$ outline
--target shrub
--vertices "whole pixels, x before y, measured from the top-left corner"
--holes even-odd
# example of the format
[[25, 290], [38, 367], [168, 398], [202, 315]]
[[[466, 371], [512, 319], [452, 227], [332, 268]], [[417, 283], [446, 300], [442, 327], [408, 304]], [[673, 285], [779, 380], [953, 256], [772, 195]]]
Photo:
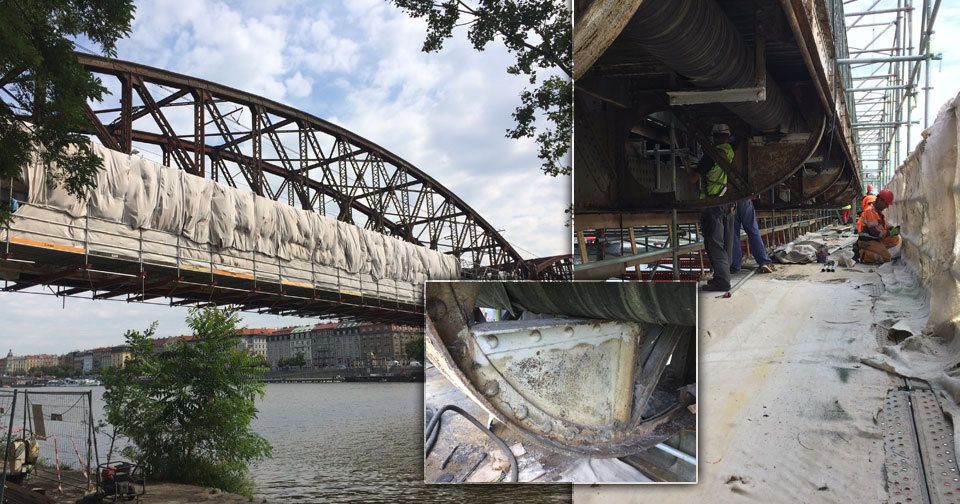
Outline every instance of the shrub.
[[215, 487], [226, 491], [250, 495], [253, 489], [247, 468], [250, 462], [270, 456], [271, 448], [268, 442], [250, 429], [250, 423], [256, 415], [255, 400], [264, 394], [262, 361], [237, 347], [239, 318], [236, 313], [215, 308], [193, 309], [186, 320], [196, 338], [192, 341], [181, 340], [163, 349], [155, 348], [152, 338], [156, 329], [156, 322], [144, 332], [128, 331], [125, 336], [132, 355], [122, 368], [106, 370], [103, 377], [107, 419], [132, 445], [124, 449], [124, 455], [142, 465], [147, 477], [158, 480]]

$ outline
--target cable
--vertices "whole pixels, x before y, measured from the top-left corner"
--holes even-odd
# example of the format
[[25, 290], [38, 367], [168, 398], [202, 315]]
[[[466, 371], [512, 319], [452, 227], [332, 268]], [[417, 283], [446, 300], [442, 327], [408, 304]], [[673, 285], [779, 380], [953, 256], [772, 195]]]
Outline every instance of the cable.
[[518, 482], [518, 464], [515, 456], [505, 442], [470, 414], [464, 410], [454, 405], [447, 405], [438, 410], [425, 429], [425, 457], [429, 456], [439, 436], [440, 430], [440, 423], [443, 413], [449, 410], [456, 412], [465, 418], [482, 431], [503, 451], [511, 465], [509, 475], [511, 479], [509, 482]]

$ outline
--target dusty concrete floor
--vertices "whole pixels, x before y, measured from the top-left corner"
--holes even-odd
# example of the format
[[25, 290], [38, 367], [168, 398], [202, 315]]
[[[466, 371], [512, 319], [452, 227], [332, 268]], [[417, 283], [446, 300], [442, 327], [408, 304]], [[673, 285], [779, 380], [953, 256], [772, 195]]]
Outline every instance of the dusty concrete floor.
[[882, 502], [887, 498], [883, 477], [883, 441], [876, 417], [888, 390], [901, 384], [898, 378], [860, 363], [859, 357], [875, 354], [878, 344], [875, 337], [872, 293], [881, 280], [871, 267], [862, 265], [821, 273], [819, 264], [783, 265], [775, 274], [755, 275], [728, 299], [706, 292], [700, 294], [700, 480], [696, 486], [574, 486], [575, 503], [708, 502]]

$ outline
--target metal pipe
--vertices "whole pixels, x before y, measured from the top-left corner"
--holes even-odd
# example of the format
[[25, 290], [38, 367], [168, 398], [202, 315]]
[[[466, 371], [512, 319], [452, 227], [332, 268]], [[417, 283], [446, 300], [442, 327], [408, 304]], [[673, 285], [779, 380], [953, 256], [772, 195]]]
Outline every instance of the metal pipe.
[[892, 86], [885, 86], [869, 88], [853, 88], [845, 90], [848, 93], [871, 92], [880, 91], [886, 91], [906, 89], [910, 89], [914, 86], [898, 85]]
[[927, 54], [913, 55], [908, 55], [884, 57], [870, 58], [843, 58], [835, 60], [837, 64], [862, 64], [885, 63], [904, 61], [941, 60], [943, 56], [939, 54], [925, 53]]
[[763, 131], [789, 131], [798, 120], [796, 114], [777, 84], [764, 68], [757, 70], [753, 52], [746, 46], [732, 22], [714, 0], [674, 0], [676, 1], [642, 2], [630, 23], [628, 41], [639, 46], [677, 73], [689, 79], [695, 86], [703, 88], [743, 88], [756, 86], [760, 76], [765, 80], [766, 98], [763, 102], [743, 103], [728, 103], [723, 105], [757, 129]]
[[[900, 121], [896, 122], [859, 123], [857, 123], [850, 125], [856, 129], [872, 129], [880, 127], [894, 127], [902, 125], [907, 125], [912, 123], [907, 121]], [[913, 121], [912, 124], [918, 124], [920, 121]]]
[[847, 13], [844, 15], [847, 17], [859, 16], [863, 16], [875, 14], [894, 13], [898, 13], [907, 10], [912, 10], [912, 8], [908, 9], [904, 8], [891, 8], [887, 9], [870, 10], [861, 12]]
[[664, 443], [658, 443], [655, 447], [660, 450], [692, 465], [696, 466], [697, 464], [696, 458], [688, 454], [668, 445]]

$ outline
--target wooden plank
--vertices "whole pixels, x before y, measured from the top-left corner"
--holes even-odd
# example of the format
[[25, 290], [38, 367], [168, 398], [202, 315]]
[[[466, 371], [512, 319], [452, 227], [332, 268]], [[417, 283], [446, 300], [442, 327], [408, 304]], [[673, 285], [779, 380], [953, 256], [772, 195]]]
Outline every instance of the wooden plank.
[[586, 245], [585, 238], [583, 231], [578, 231], [577, 234], [579, 251], [580, 255], [581, 263], [585, 265], [588, 261], [588, 254]]
[[4, 481], [5, 488], [4, 499], [5, 503], [10, 504], [56, 504], [55, 500], [45, 495], [32, 491], [25, 487], [10, 481]]

